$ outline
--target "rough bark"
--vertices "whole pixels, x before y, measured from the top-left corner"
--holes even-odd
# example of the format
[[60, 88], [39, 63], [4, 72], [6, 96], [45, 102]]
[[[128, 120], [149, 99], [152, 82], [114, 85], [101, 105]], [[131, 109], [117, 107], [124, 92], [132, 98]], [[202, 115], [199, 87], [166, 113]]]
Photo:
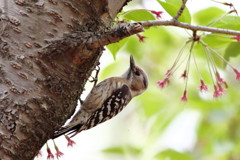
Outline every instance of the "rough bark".
[[[79, 98], [84, 88], [84, 85], [92, 71], [97, 64], [103, 50], [103, 45], [106, 44], [106, 37], [100, 35], [107, 33], [112, 37], [117, 36], [121, 37], [127, 36], [121, 27], [117, 28], [122, 34], [111, 35], [111, 25], [115, 16], [127, 2], [127, 0], [119, 0], [115, 2], [114, 0], [1, 0], [0, 3], [0, 159], [7, 160], [32, 160], [42, 146], [65, 121], [73, 114]], [[135, 33], [140, 32], [143, 28], [134, 26]], [[103, 40], [96, 42], [97, 37], [102, 37]]]

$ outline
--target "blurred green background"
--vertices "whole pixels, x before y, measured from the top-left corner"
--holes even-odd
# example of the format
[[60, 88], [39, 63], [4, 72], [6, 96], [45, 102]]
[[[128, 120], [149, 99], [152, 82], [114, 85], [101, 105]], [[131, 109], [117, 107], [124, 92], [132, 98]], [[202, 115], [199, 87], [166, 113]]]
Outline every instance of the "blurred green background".
[[[180, 99], [183, 93], [185, 85], [184, 80], [180, 77], [184, 70], [186, 62], [175, 72], [167, 87], [162, 89], [156, 84], [158, 80], [162, 80], [166, 72], [172, 65], [184, 44], [191, 36], [193, 32], [169, 26], [167, 27], [158, 27], [146, 28], [142, 35], [146, 37], [142, 44], [136, 36], [129, 37], [118, 44], [122, 47], [117, 54], [115, 62], [107, 66], [101, 73], [100, 79], [115, 75], [117, 71], [123, 72], [128, 64], [129, 54], [134, 56], [138, 65], [142, 67], [148, 73], [149, 79], [149, 88], [144, 94], [134, 99], [130, 107], [135, 109], [128, 109], [128, 114], [121, 123], [121, 125], [112, 127], [119, 132], [123, 132], [117, 134], [113, 131], [111, 136], [117, 139], [119, 134], [125, 138], [117, 144], [104, 149], [104, 153], [119, 159], [170, 160], [240, 160], [240, 119], [239, 115], [240, 101], [240, 82], [236, 80], [234, 72], [220, 59], [215, 56], [213, 56], [216, 65], [220, 74], [227, 82], [229, 86], [226, 94], [218, 98], [213, 98], [213, 86], [206, 59], [203, 48], [199, 43], [195, 44], [193, 51], [199, 71], [204, 79], [209, 88], [208, 92], [201, 94], [198, 88], [200, 84], [198, 73], [192, 57], [190, 64], [190, 70], [187, 89], [188, 102], [182, 102]], [[195, 7], [193, 6], [196, 1], [189, 2], [188, 8], [191, 14], [189, 23], [231, 29], [240, 30], [239, 19], [235, 14], [227, 14], [231, 10], [228, 6], [218, 3], [204, 7], [198, 11], [192, 11]], [[198, 32], [197, 34], [201, 36], [201, 40], [220, 55], [226, 58], [235, 68], [240, 68], [239, 58], [240, 48], [240, 43], [235, 40], [231, 39], [231, 36]], [[142, 12], [139, 18], [139, 12], [133, 12], [129, 20], [134, 20], [134, 14], [137, 16], [136, 20], [144, 20], [150, 16]], [[183, 52], [189, 53], [190, 49], [188, 45]], [[163, 19], [169, 15], [164, 10]], [[165, 4], [172, 4], [169, 0]]]

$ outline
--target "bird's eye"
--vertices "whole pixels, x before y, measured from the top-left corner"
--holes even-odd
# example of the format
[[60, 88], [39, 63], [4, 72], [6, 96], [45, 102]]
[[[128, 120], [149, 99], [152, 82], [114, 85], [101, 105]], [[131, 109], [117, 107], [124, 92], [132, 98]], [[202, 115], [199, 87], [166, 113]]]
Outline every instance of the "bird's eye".
[[135, 71], [135, 75], [139, 76], [140, 74], [140, 72], [139, 71]]

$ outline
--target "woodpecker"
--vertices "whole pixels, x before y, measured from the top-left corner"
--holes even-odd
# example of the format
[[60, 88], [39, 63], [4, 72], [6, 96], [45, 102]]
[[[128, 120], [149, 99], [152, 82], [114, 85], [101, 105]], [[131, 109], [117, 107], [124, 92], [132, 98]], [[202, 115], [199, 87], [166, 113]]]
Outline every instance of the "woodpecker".
[[118, 77], [111, 77], [106, 79], [99, 83], [94, 87], [86, 98], [83, 102], [79, 111], [75, 115], [69, 123], [69, 124], [61, 128], [55, 133], [53, 138], [56, 138], [64, 134], [72, 134], [71, 137], [75, 136], [75, 135], [84, 130], [89, 129], [105, 121], [110, 119], [116, 115], [130, 102], [132, 98], [141, 94], [147, 89], [148, 85], [148, 80], [147, 75], [140, 67], [136, 66], [134, 60], [132, 56], [130, 56], [130, 66], [127, 70], [122, 76]]

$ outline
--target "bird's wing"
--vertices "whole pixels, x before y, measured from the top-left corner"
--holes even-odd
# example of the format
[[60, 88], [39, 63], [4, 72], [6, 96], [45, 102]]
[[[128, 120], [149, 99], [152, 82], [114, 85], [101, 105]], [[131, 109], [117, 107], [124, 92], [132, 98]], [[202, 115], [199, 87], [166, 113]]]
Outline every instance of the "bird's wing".
[[[108, 78], [103, 81], [99, 83], [94, 87], [93, 88], [84, 101], [81, 107], [81, 109], [85, 110], [88, 112], [93, 112], [97, 110], [97, 109], [103, 107], [101, 106], [107, 98], [113, 94], [113, 92], [122, 87], [124, 81], [124, 85], [126, 83], [122, 78], [118, 77], [110, 77], [112, 78]], [[93, 101], [93, 97], [95, 98]]]
[[[127, 85], [123, 85], [122, 87], [114, 91], [112, 95], [107, 98], [101, 107], [94, 112], [90, 117], [85, 124], [80, 127], [77, 131], [75, 130], [73, 131], [76, 131], [71, 137], [75, 136], [77, 134], [83, 130], [86, 130], [91, 128], [97, 125], [110, 119], [116, 115], [128, 104], [131, 99], [131, 93], [129, 88]], [[72, 131], [71, 133], [73, 133]]]
[[[121, 88], [117, 89], [104, 101], [103, 105], [94, 112], [92, 113], [88, 119], [85, 124], [80, 123], [72, 125], [68, 125], [65, 127], [60, 128], [60, 130], [55, 133], [53, 138], [56, 138], [64, 134], [70, 134], [74, 133], [71, 137], [75, 136], [75, 135], [83, 130], [86, 130], [91, 128], [113, 117], [120, 112], [123, 108], [123, 107], [127, 105], [131, 99], [131, 93], [129, 88], [127, 85], [123, 85]], [[75, 117], [73, 118], [78, 118], [76, 117]]]

